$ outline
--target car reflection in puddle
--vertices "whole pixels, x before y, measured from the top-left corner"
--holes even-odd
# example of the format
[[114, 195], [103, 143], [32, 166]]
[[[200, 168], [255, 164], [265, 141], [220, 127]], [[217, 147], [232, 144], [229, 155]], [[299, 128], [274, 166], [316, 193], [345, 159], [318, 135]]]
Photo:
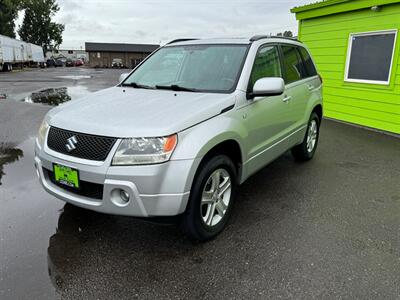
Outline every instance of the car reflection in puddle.
[[4, 171], [4, 167], [6, 164], [10, 164], [14, 162], [19, 160], [23, 155], [23, 151], [20, 149], [16, 148], [12, 145], [8, 144], [1, 144], [0, 142], [0, 186], [2, 185], [1, 180], [3, 176], [4, 175], [5, 175]]
[[48, 274], [53, 285], [58, 292], [65, 289], [68, 282], [66, 282], [65, 277], [72, 273], [72, 269], [77, 268], [76, 262], [79, 256], [82, 242], [79, 236], [79, 233], [85, 225], [84, 220], [90, 219], [91, 212], [79, 208], [66, 203], [59, 217], [57, 229], [55, 234], [51, 236], [49, 241], [47, 261], [48, 261]]
[[[69, 299], [84, 298], [94, 298], [111, 299], [116, 297], [103, 295], [99, 297], [91, 293], [113, 293], [113, 290], [101, 290], [102, 282], [105, 278], [110, 286], [119, 286], [119, 292], [129, 285], [135, 289], [144, 287], [150, 283], [145, 280], [138, 281], [138, 278], [153, 278], [156, 283], [166, 276], [167, 269], [165, 263], [171, 261], [186, 262], [193, 254], [201, 256], [201, 250], [194, 249], [192, 242], [187, 239], [177, 230], [175, 225], [166, 224], [162, 226], [129, 217], [106, 215], [82, 208], [66, 203], [61, 211], [56, 228], [56, 232], [50, 237], [47, 252], [48, 274], [51, 282], [58, 293]], [[75, 289], [78, 285], [82, 290]]]
[[87, 88], [83, 86], [71, 86], [73, 87], [68, 87], [50, 88], [31, 93], [29, 96], [25, 97], [22, 101], [29, 103], [40, 103], [49, 105], [54, 106], [64, 103], [68, 101], [77, 99], [88, 94], [89, 92]]

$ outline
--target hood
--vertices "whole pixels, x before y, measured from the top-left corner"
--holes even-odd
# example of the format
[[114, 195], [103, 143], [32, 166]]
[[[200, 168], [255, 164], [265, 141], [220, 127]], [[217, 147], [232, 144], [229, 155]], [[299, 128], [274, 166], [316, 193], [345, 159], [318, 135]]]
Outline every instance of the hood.
[[229, 94], [178, 92], [166, 90], [156, 90], [136, 89], [128, 87], [112, 87], [89, 95], [83, 98], [63, 104], [51, 110], [47, 116], [49, 124], [63, 129], [97, 135], [117, 137], [147, 137], [164, 136], [176, 133], [221, 113], [221, 110], [235, 103], [235, 95]]

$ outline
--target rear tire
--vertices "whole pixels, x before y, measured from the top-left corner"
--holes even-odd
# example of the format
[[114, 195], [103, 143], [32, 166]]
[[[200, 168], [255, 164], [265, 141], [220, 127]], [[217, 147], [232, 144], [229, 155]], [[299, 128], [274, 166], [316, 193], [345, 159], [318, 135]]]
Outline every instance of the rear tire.
[[205, 241], [213, 238], [222, 232], [228, 221], [231, 214], [234, 198], [236, 192], [237, 172], [235, 166], [230, 158], [224, 155], [217, 155], [201, 165], [193, 183], [188, 204], [185, 212], [182, 217], [181, 223], [181, 227], [184, 233], [192, 239], [200, 241]]
[[306, 133], [303, 141], [301, 144], [297, 145], [290, 150], [294, 158], [299, 161], [307, 161], [313, 158], [316, 150], [319, 138], [319, 134], [320, 120], [317, 114], [313, 111], [309, 120]]

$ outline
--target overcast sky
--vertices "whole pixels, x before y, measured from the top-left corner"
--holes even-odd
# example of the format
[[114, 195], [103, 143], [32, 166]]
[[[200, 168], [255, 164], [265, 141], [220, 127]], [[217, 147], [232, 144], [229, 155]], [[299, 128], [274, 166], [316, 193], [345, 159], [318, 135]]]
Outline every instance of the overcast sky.
[[[63, 43], [60, 48], [84, 49], [84, 42], [150, 43], [163, 44], [169, 40], [176, 38], [189, 37], [219, 37], [248, 36], [255, 34], [275, 34], [289, 29], [297, 35], [297, 23], [294, 15], [290, 13], [290, 8], [312, 2], [312, 0], [283, 0], [279, 1], [255, 0], [144, 0], [58, 0], [60, 10], [54, 19], [58, 22], [65, 24], [65, 30], [63, 36]], [[17, 24], [21, 23], [21, 14]]]

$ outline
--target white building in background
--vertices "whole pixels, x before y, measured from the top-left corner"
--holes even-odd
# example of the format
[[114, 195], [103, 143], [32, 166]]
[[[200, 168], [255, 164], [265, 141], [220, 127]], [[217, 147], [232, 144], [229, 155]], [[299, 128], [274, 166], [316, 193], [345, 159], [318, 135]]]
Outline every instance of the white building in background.
[[84, 62], [88, 63], [88, 54], [85, 50], [79, 49], [80, 50], [64, 49], [60, 49], [56, 50], [56, 49], [52, 51], [47, 51], [46, 56], [47, 59], [51, 58], [58, 59], [70, 59], [74, 60], [76, 59], [80, 59], [84, 60]]

